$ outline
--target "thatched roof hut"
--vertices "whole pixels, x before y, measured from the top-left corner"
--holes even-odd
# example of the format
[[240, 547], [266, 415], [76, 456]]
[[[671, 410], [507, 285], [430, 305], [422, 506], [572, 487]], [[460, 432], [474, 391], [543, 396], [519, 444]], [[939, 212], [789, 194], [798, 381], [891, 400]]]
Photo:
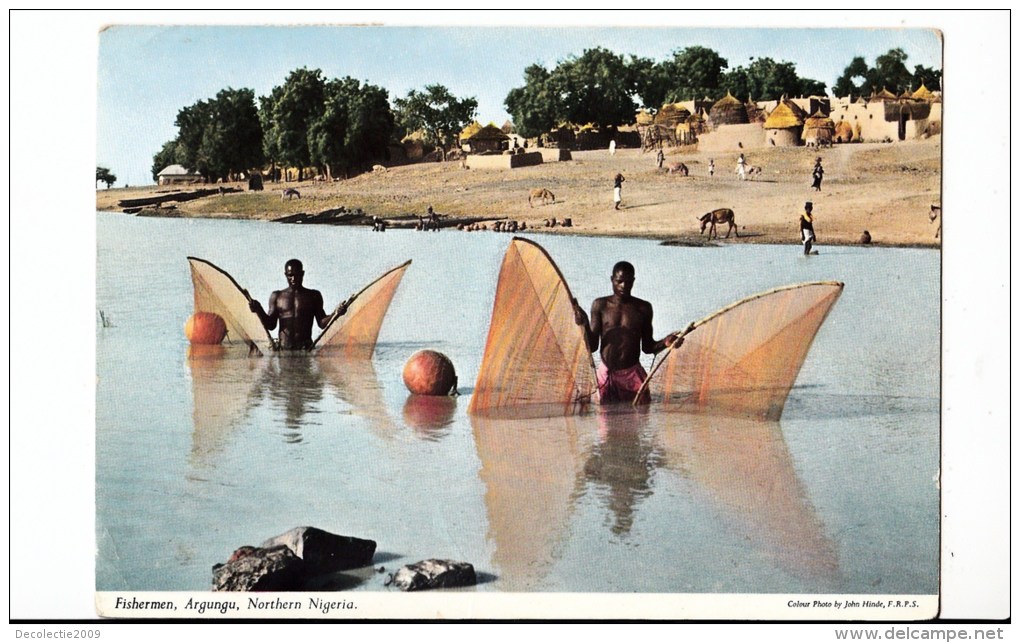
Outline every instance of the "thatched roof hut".
[[888, 102], [895, 101], [899, 98], [887, 89], [883, 87], [882, 91], [877, 93], [873, 93], [869, 101], [870, 102]]
[[809, 143], [831, 143], [835, 132], [835, 125], [831, 119], [824, 115], [821, 111], [817, 111], [804, 122], [803, 139]]
[[684, 107], [678, 104], [669, 103], [662, 106], [658, 113], [655, 116], [654, 123], [658, 125], [664, 125], [670, 127], [674, 127], [680, 123], [686, 122], [690, 116], [690, 112]]
[[801, 110], [791, 103], [789, 104], [780, 102], [777, 106], [767, 117], [764, 124], [764, 129], [781, 129], [798, 128], [804, 126], [803, 116], [796, 114]]
[[848, 143], [854, 141], [854, 135], [853, 128], [849, 121], [843, 120], [836, 124], [834, 133], [835, 141], [839, 143]]
[[459, 139], [462, 144], [467, 142], [470, 138], [479, 132], [483, 127], [478, 121], [474, 121], [468, 125], [459, 133]]
[[515, 134], [516, 130], [513, 124], [509, 119], [502, 125], [501, 129], [505, 134], [510, 135]]
[[931, 102], [934, 96], [934, 95], [931, 91], [927, 89], [923, 82], [922, 82], [921, 86], [910, 96], [915, 100]]
[[654, 118], [652, 114], [645, 109], [641, 109], [637, 111], [635, 119], [637, 125], [642, 126], [646, 126], [651, 124], [654, 122]]
[[713, 127], [717, 127], [722, 125], [741, 124], [748, 124], [749, 122], [747, 111], [744, 104], [729, 93], [725, 97], [714, 103], [709, 113], [709, 120]]

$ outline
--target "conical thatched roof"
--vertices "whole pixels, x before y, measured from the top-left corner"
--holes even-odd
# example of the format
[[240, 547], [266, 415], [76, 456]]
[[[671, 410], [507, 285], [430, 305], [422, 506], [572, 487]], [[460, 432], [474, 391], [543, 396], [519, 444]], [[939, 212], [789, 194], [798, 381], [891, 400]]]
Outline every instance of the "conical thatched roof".
[[483, 126], [477, 121], [473, 121], [462, 130], [459, 137], [463, 140], [469, 139], [481, 130]]
[[933, 95], [931, 91], [927, 89], [923, 82], [922, 82], [921, 86], [910, 96], [916, 100], [929, 101], [932, 99]]
[[835, 125], [833, 121], [819, 110], [817, 111], [806, 120], [804, 124], [806, 129], [809, 128], [821, 128], [835, 130]]
[[764, 128], [769, 129], [784, 129], [804, 126], [804, 122], [794, 111], [790, 106], [785, 103], [780, 103], [769, 115], [765, 121]]
[[509, 119], [502, 125], [501, 130], [506, 134], [511, 134], [515, 133], [515, 128], [513, 124]]
[[894, 101], [898, 97], [887, 89], [883, 87], [882, 91], [872, 95], [871, 101]]
[[844, 142], [851, 142], [854, 138], [853, 128], [849, 121], [843, 120], [836, 124], [834, 136], [841, 139]]
[[481, 128], [472, 135], [466, 137], [466, 140], [471, 140], [475, 141], [484, 140], [508, 140], [509, 136], [503, 132], [500, 128], [491, 123]]
[[636, 123], [639, 125], [647, 125], [651, 124], [654, 120], [653, 114], [644, 109], [639, 109], [636, 115]]
[[710, 110], [709, 117], [714, 126], [730, 124], [747, 124], [749, 121], [747, 111], [743, 103], [734, 97], [728, 92], [726, 96], [715, 103]]

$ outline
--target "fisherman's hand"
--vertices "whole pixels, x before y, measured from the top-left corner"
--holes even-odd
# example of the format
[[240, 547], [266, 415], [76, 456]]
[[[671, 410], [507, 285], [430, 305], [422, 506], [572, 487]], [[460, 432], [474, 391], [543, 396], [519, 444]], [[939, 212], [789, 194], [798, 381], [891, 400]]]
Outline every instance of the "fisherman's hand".
[[588, 319], [587, 315], [582, 308], [581, 308], [576, 300], [572, 300], [573, 307], [574, 311], [575, 322], [577, 325], [581, 325], [588, 326]]
[[345, 315], [349, 307], [349, 301], [344, 301], [339, 304], [334, 314], [334, 317], [339, 317]]

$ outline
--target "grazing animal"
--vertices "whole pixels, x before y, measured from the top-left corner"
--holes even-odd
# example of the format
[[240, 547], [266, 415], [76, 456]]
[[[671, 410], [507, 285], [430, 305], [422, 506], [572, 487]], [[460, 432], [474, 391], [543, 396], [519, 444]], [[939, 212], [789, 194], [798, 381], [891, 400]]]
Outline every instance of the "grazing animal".
[[687, 166], [683, 163], [672, 163], [668, 169], [668, 173], [671, 174], [678, 173], [685, 177], [689, 176], [689, 170]]
[[747, 175], [749, 179], [753, 179], [753, 178], [762, 174], [762, 170], [761, 166], [749, 166], [747, 171]]
[[534, 208], [533, 201], [541, 201], [543, 205], [547, 204], [550, 201], [555, 204], [555, 195], [550, 190], [543, 188], [536, 188], [531, 191], [528, 199], [530, 207]]
[[[929, 216], [930, 222], [934, 223], [939, 217], [941, 213], [941, 206], [932, 204], [930, 207], [930, 212]], [[941, 222], [940, 222], [937, 229], [935, 234], [935, 238], [939, 238], [941, 230]]]
[[298, 190], [293, 188], [287, 188], [282, 191], [282, 197], [280, 198], [289, 200], [294, 197], [301, 198], [301, 196]]
[[732, 230], [735, 233], [736, 237], [740, 237], [735, 222], [735, 215], [732, 209], [726, 208], [721, 208], [712, 211], [698, 218], [701, 223], [701, 228], [700, 232], [703, 234], [706, 228], [710, 226], [709, 233], [709, 239], [718, 238], [716, 228], [717, 224], [721, 224], [728, 223], [729, 226], [727, 231], [726, 238], [728, 238]]

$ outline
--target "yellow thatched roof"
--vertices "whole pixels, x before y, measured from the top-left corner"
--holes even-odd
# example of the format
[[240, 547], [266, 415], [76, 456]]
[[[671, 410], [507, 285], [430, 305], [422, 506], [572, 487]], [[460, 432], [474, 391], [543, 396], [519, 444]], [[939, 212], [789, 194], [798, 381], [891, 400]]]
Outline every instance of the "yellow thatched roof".
[[816, 111], [813, 115], [808, 118], [804, 123], [805, 129], [827, 129], [834, 130], [835, 126], [834, 122], [820, 111]]
[[473, 134], [465, 137], [462, 134], [462, 138], [466, 140], [505, 140], [510, 139], [508, 135], [504, 133], [501, 129], [492, 123], [480, 128]]
[[719, 108], [732, 108], [736, 107], [743, 108], [743, 103], [734, 97], [728, 92], [726, 96], [715, 103], [712, 108], [713, 110]]
[[932, 99], [933, 95], [931, 91], [927, 89], [923, 82], [920, 87], [911, 95], [912, 98], [918, 100], [923, 100], [927, 101]]
[[467, 139], [473, 136], [482, 129], [483, 126], [477, 121], [473, 121], [473, 122], [469, 124], [461, 131], [460, 136], [461, 139]]
[[794, 111], [790, 106], [785, 103], [780, 103], [769, 115], [764, 124], [764, 128], [769, 129], [784, 129], [788, 128], [799, 127], [804, 124], [802, 120]]
[[644, 109], [642, 109], [637, 111], [636, 118], [636, 123], [639, 125], [648, 125], [652, 123], [654, 119], [651, 113]]
[[850, 142], [854, 137], [853, 127], [851, 125], [848, 121], [843, 120], [838, 123], [835, 128], [835, 136], [840, 137], [845, 142]]
[[898, 97], [883, 86], [882, 91], [872, 96], [872, 100], [894, 100]]

